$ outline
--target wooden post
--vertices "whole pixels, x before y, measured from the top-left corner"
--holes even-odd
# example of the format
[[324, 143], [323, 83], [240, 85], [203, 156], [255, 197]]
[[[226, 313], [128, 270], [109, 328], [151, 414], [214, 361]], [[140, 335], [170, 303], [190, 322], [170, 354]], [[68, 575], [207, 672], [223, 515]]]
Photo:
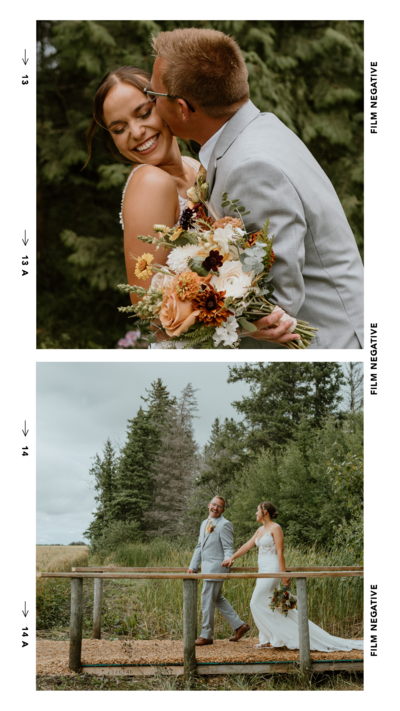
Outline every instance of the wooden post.
[[93, 618], [93, 639], [101, 639], [101, 624], [102, 602], [102, 594], [103, 596], [102, 584], [103, 582], [101, 578], [94, 578], [94, 595]]
[[194, 607], [195, 631], [195, 638], [196, 640], [198, 636], [197, 621], [197, 603], [198, 585], [199, 581], [197, 580], [196, 579], [196, 584], [193, 588], [194, 603]]
[[297, 590], [298, 625], [299, 635], [300, 670], [305, 677], [309, 677], [311, 672], [310, 642], [309, 633], [308, 611], [307, 600], [306, 578], [296, 578]]
[[197, 609], [197, 583], [196, 579], [183, 579], [183, 632], [184, 654], [184, 672], [186, 680], [190, 680], [194, 675], [196, 668], [195, 643], [196, 635]]
[[71, 578], [71, 605], [70, 628], [69, 668], [74, 671], [80, 671], [81, 667], [82, 630], [83, 622], [83, 578]]

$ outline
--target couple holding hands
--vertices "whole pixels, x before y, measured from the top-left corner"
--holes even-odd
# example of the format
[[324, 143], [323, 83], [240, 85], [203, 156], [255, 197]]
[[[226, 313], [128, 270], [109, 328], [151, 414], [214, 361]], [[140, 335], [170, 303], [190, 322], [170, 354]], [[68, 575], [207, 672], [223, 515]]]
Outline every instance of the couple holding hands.
[[[209, 515], [201, 524], [199, 538], [187, 573], [196, 573], [201, 563], [201, 572], [213, 574], [229, 572], [235, 560], [257, 546], [258, 550], [258, 567], [260, 573], [286, 573], [284, 553], [284, 537], [282, 529], [275, 521], [279, 513], [271, 502], [261, 502], [256, 511], [256, 519], [260, 526], [249, 541], [234, 552], [233, 526], [223, 515], [225, 508], [225, 499], [216, 495], [208, 505]], [[292, 649], [299, 649], [298, 614], [296, 609], [289, 610], [286, 617], [276, 609], [271, 608], [270, 604], [275, 588], [279, 588], [280, 583], [289, 584], [290, 579], [274, 578], [258, 578], [250, 603], [250, 607], [254, 622], [259, 632], [259, 643], [256, 647], [285, 647]], [[213, 636], [215, 609], [216, 607], [235, 632], [230, 642], [236, 642], [251, 629], [249, 623], [242, 620], [221, 592], [223, 580], [214, 579], [204, 580], [201, 599], [203, 620], [200, 636], [196, 641], [197, 646], [213, 644]], [[363, 649], [363, 640], [348, 640], [332, 636], [309, 620], [310, 649], [316, 651], [349, 651], [353, 649]]]

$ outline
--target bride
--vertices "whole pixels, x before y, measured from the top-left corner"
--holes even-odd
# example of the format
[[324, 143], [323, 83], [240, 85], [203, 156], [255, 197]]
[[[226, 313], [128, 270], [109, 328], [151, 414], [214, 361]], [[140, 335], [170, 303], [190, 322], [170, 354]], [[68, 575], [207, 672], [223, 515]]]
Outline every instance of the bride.
[[[103, 78], [95, 94], [93, 117], [87, 132], [88, 157], [84, 168], [90, 160], [94, 135], [99, 125], [107, 132], [108, 146], [114, 156], [113, 145], [132, 167], [123, 191], [120, 218], [124, 234], [124, 250], [128, 284], [148, 289], [154, 277], [139, 280], [135, 274], [136, 260], [143, 252], [153, 254], [155, 262], [163, 266], [167, 264], [168, 252], [164, 250], [156, 251], [156, 245], [145, 244], [138, 239], [138, 235], [155, 235], [152, 227], [156, 224], [176, 226], [187, 204], [187, 190], [194, 185], [200, 165], [199, 161], [181, 155], [177, 140], [159, 114], [156, 105], [157, 96], [153, 93], [146, 94], [145, 90], [152, 76], [144, 70], [134, 66], [125, 66], [110, 72]], [[260, 330], [252, 334], [252, 338], [277, 344], [283, 344], [289, 340], [294, 340], [298, 336], [286, 332], [287, 324], [277, 325], [283, 313], [278, 311], [255, 322]], [[180, 97], [170, 97], [184, 102], [193, 113], [196, 109]], [[158, 330], [157, 341], [167, 340], [167, 336]], [[139, 298], [135, 295], [131, 295], [132, 304], [136, 303]], [[159, 342], [155, 347], [163, 346]]]
[[[273, 610], [269, 606], [275, 588], [279, 588], [281, 578], [257, 578], [250, 606], [254, 621], [259, 631], [259, 638], [260, 644], [256, 647], [280, 647], [285, 646], [290, 649], [299, 649], [298, 621], [298, 610], [289, 610], [287, 618], [277, 610]], [[286, 572], [284, 553], [284, 537], [281, 527], [273, 520], [279, 515], [273, 503], [263, 502], [258, 507], [256, 514], [257, 521], [263, 524], [249, 541], [242, 546], [233, 556], [222, 563], [223, 567], [231, 567], [234, 560], [245, 554], [256, 545], [258, 549], [258, 564], [260, 573]], [[353, 649], [363, 649], [363, 640], [348, 640], [332, 636], [309, 620], [310, 649], [316, 651], [349, 651]], [[290, 584], [290, 578], [281, 579], [286, 586]]]
[[[92, 139], [99, 125], [106, 130], [114, 145], [125, 160], [133, 165], [123, 190], [120, 219], [124, 233], [124, 250], [128, 284], [141, 286], [147, 289], [151, 283], [151, 276], [146, 280], [138, 280], [135, 274], [136, 262], [131, 255], [139, 256], [145, 251], [152, 254], [159, 264], [165, 265], [169, 253], [164, 249], [155, 254], [156, 246], [142, 243], [137, 236], [152, 234], [154, 224], [176, 225], [187, 204], [186, 192], [194, 184], [199, 166], [198, 161], [181, 155], [177, 141], [166, 124], [158, 114], [154, 100], [149, 100], [143, 92], [152, 75], [139, 67], [125, 66], [112, 71], [104, 77], [95, 94], [93, 118], [87, 132], [88, 156], [90, 160]], [[138, 299], [131, 295], [133, 303]]]

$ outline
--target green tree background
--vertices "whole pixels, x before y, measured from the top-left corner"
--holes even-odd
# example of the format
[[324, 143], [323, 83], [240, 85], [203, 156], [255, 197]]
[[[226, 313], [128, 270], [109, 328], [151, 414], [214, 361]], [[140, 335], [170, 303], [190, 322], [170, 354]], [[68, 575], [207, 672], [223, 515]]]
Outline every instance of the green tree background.
[[[189, 382], [179, 397], [171, 396], [161, 379], [154, 381], [144, 400], [145, 404], [127, 424], [127, 440], [118, 454], [108, 438], [102, 456], [96, 454], [90, 472], [95, 493], [96, 510], [85, 534], [96, 551], [110, 552], [127, 543], [143, 542], [152, 538], [196, 537], [208, 503], [216, 494], [223, 494], [227, 503], [226, 517], [234, 524], [237, 545], [251, 537], [255, 529], [255, 512], [260, 501], [270, 500], [276, 505], [285, 535], [293, 545], [321, 546], [328, 550], [338, 544], [360, 560], [363, 552], [363, 414], [361, 405], [354, 407], [354, 400], [363, 390], [362, 374], [358, 373], [354, 390], [341, 390], [346, 371], [337, 364], [309, 363], [299, 364], [264, 363], [231, 366], [228, 382], [243, 380], [251, 384], [248, 395], [232, 403], [242, 420], [232, 418], [210, 423], [210, 437], [202, 452], [197, 448], [195, 423], [197, 408], [196, 391]], [[274, 385], [278, 391], [275, 400], [269, 392]]]
[[[248, 66], [251, 98], [261, 111], [272, 111], [303, 140], [331, 179], [341, 201], [362, 254], [363, 235], [363, 23], [358, 21], [187, 21], [39, 21], [37, 27], [38, 65], [37, 116], [38, 168], [37, 172], [38, 348], [115, 348], [118, 341], [134, 324], [116, 309], [125, 300], [115, 286], [125, 281], [122, 232], [118, 217], [122, 188], [131, 167], [107, 152], [101, 132], [95, 137], [92, 158], [87, 168], [81, 172], [86, 156], [85, 132], [92, 115], [92, 98], [101, 79], [109, 70], [132, 63], [151, 71], [153, 62], [149, 40], [151, 34], [181, 26], [211, 27], [233, 35], [239, 43]], [[181, 141], [182, 152], [188, 154], [189, 148]]]

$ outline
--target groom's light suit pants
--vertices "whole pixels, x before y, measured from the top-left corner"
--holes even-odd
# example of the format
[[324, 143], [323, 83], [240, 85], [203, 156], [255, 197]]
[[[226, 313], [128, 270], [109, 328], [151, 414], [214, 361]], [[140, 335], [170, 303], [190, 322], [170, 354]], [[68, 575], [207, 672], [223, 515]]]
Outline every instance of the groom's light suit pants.
[[200, 636], [206, 639], [213, 639], [214, 620], [216, 607], [226, 620], [235, 631], [245, 623], [239, 617], [228, 601], [224, 598], [221, 592], [223, 581], [214, 581], [203, 580], [201, 600], [202, 612], [202, 627]]

